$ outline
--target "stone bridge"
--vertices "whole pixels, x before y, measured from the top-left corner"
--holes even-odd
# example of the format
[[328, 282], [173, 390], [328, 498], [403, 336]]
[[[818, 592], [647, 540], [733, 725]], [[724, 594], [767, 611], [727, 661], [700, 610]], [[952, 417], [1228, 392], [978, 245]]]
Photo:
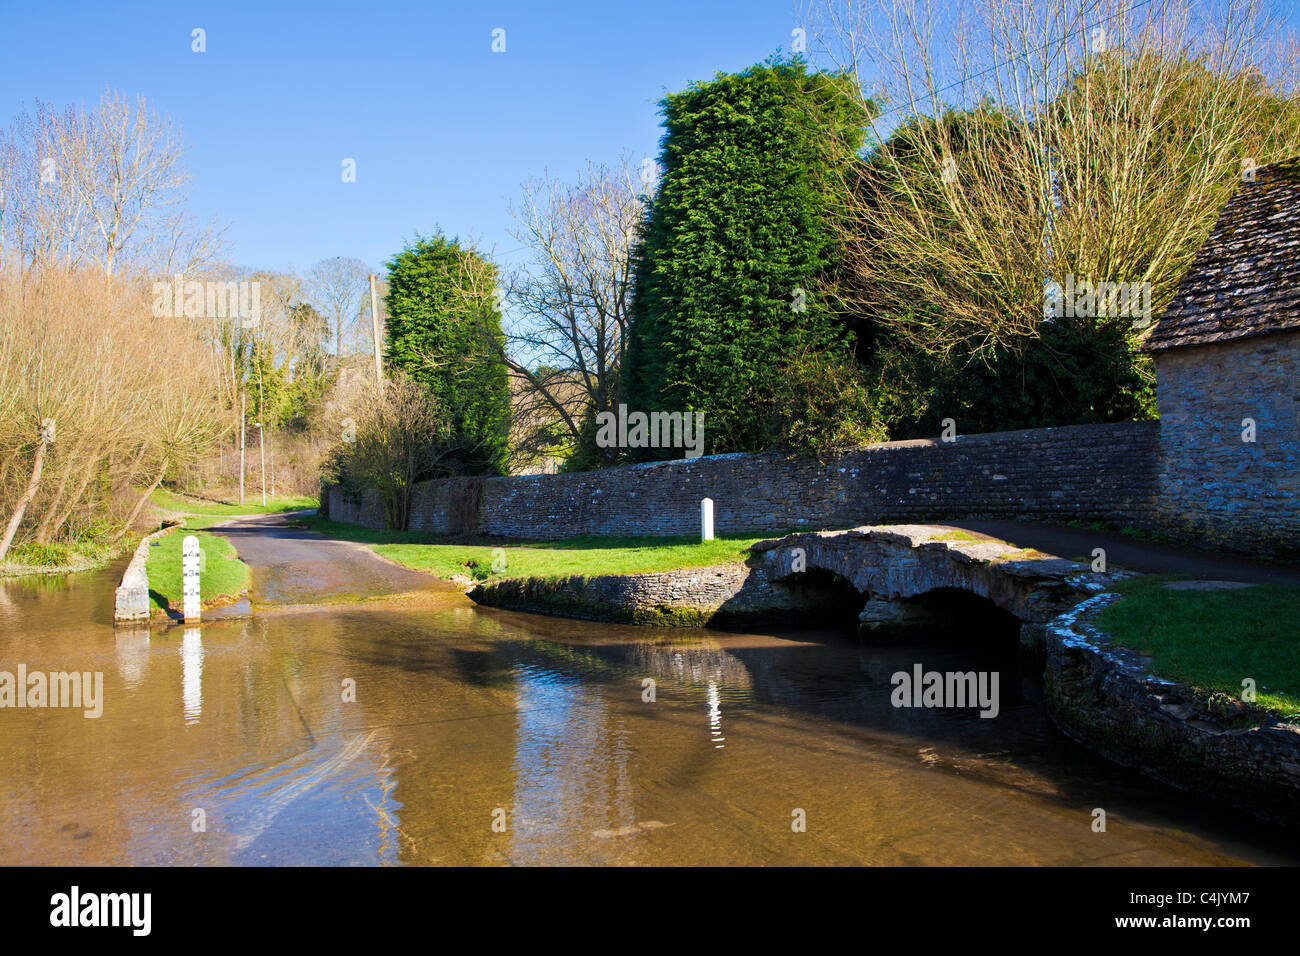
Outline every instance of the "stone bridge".
[[1123, 572], [1093, 573], [1090, 565], [1031, 550], [955, 528], [931, 525], [864, 526], [844, 531], [797, 533], [756, 543], [746, 563], [638, 574], [548, 579], [510, 579], [474, 586], [469, 595], [482, 604], [575, 617], [680, 626], [741, 626], [777, 618], [804, 624], [815, 617], [840, 621], [855, 613], [863, 630], [964, 620], [961, 613], [935, 599], [958, 591], [977, 596], [1021, 621], [1021, 642], [1040, 647], [1049, 620], [1127, 575]]
[[1095, 573], [1090, 565], [1028, 549], [952, 527], [933, 525], [863, 526], [845, 531], [798, 533], [757, 543], [751, 550], [754, 564], [764, 569], [774, 585], [795, 583], [809, 573], [828, 572], [843, 579], [864, 596], [865, 605], [859, 619], [863, 628], [924, 622], [936, 616], [925, 601], [910, 600], [942, 591], [959, 591], [980, 596], [1021, 621], [1023, 642], [1040, 644], [1044, 626], [1054, 617], [1127, 575], [1122, 572]]

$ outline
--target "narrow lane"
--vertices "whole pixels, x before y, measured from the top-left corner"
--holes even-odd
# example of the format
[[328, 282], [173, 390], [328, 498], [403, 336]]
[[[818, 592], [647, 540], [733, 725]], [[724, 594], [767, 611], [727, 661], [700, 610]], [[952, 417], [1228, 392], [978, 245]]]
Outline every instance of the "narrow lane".
[[290, 525], [293, 514], [237, 518], [208, 530], [230, 541], [252, 572], [250, 598], [252, 607], [343, 603], [377, 597], [429, 590], [455, 591], [455, 587], [427, 574], [407, 569], [380, 557], [364, 545], [331, 539]]

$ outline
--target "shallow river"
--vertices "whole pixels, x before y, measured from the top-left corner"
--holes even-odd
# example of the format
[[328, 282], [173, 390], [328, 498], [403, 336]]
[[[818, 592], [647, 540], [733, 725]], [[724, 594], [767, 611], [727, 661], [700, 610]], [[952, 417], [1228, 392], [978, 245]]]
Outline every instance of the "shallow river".
[[[115, 570], [64, 579], [0, 583], [0, 670], [103, 672], [103, 713], [93, 720], [72, 709], [0, 709], [1, 864], [1138, 864], [1296, 863], [1300, 848], [1282, 833], [1120, 769], [1062, 737], [1045, 717], [1039, 680], [1019, 675], [1013, 645], [981, 637], [882, 647], [859, 643], [850, 629], [757, 635], [643, 629], [477, 609], [454, 591], [146, 632], [110, 627]], [[1001, 713], [985, 720], [972, 710], [894, 709], [889, 676], [917, 663], [929, 670], [997, 670], [1001, 676]], [[1105, 833], [1092, 829], [1097, 807], [1106, 811]]]

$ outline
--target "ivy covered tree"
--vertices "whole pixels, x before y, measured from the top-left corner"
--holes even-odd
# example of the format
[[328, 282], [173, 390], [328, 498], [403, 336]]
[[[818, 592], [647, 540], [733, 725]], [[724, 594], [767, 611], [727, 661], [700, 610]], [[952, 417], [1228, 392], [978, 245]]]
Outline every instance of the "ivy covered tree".
[[448, 423], [448, 441], [458, 449], [448, 466], [463, 474], [500, 474], [505, 467], [510, 416], [510, 394], [507, 371], [499, 359], [503, 343], [500, 313], [496, 305], [497, 268], [475, 250], [439, 232], [429, 237], [418, 237], [385, 265], [388, 270], [386, 361], [429, 389]]
[[850, 79], [839, 74], [811, 73], [799, 58], [770, 61], [737, 74], [724, 74], [667, 97], [662, 104], [665, 132], [661, 142], [661, 186], [651, 202], [637, 255], [625, 383], [629, 410], [703, 412], [707, 453], [754, 450], [782, 443], [779, 397], [788, 356], [843, 351], [846, 332], [837, 318], [831, 277], [840, 256], [835, 219], [843, 206], [838, 194], [861, 143], [868, 110]]

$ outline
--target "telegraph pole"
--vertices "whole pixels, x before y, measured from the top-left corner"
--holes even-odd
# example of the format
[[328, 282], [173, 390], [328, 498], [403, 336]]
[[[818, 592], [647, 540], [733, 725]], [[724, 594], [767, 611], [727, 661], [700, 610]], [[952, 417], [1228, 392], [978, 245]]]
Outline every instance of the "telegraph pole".
[[245, 394], [241, 389], [241, 407], [240, 436], [239, 440], [240, 446], [239, 502], [242, 506], [245, 501], [245, 423], [246, 398]]
[[259, 435], [261, 462], [261, 480], [262, 502], [264, 509], [267, 505], [266, 471], [265, 448], [265, 429], [260, 421], [255, 423], [255, 427], [259, 428]]
[[382, 382], [381, 335], [379, 325], [379, 318], [377, 305], [376, 282], [377, 276], [372, 273], [369, 277], [370, 293], [372, 309], [372, 324], [374, 347], [374, 354], [376, 377], [377, 382]]

